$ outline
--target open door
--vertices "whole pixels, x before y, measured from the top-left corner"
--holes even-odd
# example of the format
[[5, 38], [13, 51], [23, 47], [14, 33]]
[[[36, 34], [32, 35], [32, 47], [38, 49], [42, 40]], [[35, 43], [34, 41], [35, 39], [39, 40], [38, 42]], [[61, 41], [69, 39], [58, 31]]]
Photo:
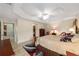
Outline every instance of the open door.
[[36, 26], [34, 24], [33, 29], [33, 38], [34, 44], [35, 46], [36, 38]]
[[0, 20], [0, 49], [2, 49], [3, 45], [3, 21]]
[[0, 50], [1, 48], [2, 43], [1, 40], [1, 20], [0, 22]]

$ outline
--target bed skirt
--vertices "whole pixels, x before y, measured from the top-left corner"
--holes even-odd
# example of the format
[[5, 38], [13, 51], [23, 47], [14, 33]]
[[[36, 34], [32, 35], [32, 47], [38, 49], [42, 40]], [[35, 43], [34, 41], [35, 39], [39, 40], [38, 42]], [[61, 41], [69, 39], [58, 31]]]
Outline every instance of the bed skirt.
[[65, 56], [63, 55], [58, 53], [50, 50], [40, 45], [38, 45], [37, 48], [37, 50], [42, 51], [44, 54], [44, 56]]

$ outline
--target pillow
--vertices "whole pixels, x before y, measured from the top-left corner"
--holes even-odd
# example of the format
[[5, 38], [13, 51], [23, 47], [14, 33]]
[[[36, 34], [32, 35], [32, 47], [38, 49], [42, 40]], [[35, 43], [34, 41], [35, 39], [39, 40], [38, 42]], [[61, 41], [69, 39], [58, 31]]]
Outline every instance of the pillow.
[[61, 37], [60, 41], [67, 42], [71, 42], [71, 38], [73, 37], [70, 37], [66, 35]]
[[75, 42], [79, 41], [79, 35], [78, 34], [76, 35], [72, 38], [72, 42]]

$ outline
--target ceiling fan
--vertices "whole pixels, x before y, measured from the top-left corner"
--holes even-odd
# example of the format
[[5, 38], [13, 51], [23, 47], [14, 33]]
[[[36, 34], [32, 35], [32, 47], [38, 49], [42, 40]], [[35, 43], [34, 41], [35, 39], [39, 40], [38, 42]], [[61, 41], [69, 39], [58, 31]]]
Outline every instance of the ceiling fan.
[[55, 19], [53, 18], [57, 17], [64, 12], [64, 9], [60, 7], [55, 7], [57, 8], [52, 9], [54, 10], [50, 9], [44, 9], [44, 11], [38, 11], [38, 14], [36, 15], [30, 15], [37, 18], [38, 18], [38, 19], [47, 21], [49, 19]]

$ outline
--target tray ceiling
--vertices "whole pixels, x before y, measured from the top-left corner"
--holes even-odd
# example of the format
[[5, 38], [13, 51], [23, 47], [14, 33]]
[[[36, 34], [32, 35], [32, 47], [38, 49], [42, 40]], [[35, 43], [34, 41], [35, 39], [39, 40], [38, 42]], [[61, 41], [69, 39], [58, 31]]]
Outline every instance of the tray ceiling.
[[[41, 22], [48, 22], [46, 23], [50, 22], [64, 20], [74, 18], [79, 16], [79, 4], [77, 3], [64, 3], [66, 4], [62, 3], [22, 3], [24, 4], [20, 3], [12, 4], [14, 3], [10, 4], [12, 3], [7, 3], [5, 4], [0, 4], [0, 17], [5, 17], [3, 16], [10, 18], [8, 17], [13, 18], [17, 18], [18, 16], [24, 18], [24, 19], [28, 19]], [[2, 8], [5, 7], [7, 8]], [[4, 12], [5, 10], [5, 14]]]

